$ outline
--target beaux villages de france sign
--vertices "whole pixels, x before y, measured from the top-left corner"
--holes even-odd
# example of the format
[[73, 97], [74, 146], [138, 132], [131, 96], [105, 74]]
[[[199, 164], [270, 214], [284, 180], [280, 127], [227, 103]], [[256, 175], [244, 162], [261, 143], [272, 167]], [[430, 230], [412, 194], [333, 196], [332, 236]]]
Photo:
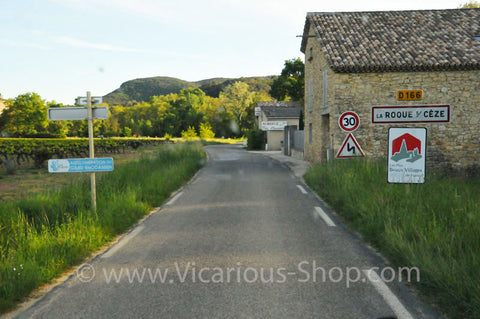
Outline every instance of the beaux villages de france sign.
[[389, 135], [388, 158], [388, 183], [424, 183], [425, 181], [426, 144], [427, 132], [426, 128], [389, 128]]

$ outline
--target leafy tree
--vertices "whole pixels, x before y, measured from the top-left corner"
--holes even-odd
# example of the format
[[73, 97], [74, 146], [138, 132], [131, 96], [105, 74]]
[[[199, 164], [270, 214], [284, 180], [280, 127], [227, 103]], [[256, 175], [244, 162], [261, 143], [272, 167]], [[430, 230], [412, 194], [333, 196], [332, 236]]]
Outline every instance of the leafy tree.
[[220, 94], [220, 98], [223, 106], [226, 111], [232, 114], [237, 124], [241, 129], [242, 125], [242, 120], [247, 116], [249, 107], [253, 107], [252, 106], [254, 102], [255, 93], [250, 89], [249, 85], [243, 82], [235, 82], [235, 83], [226, 87], [224, 91]]
[[291, 100], [300, 101], [304, 101], [304, 64], [300, 58], [296, 58], [298, 59], [286, 60], [281, 75], [274, 80], [271, 86], [270, 95], [274, 98], [281, 101]]
[[465, 3], [459, 7], [464, 9], [471, 8], [480, 8], [480, 2], [474, 1], [470, 1], [466, 3]]
[[18, 96], [14, 99], [13, 103], [9, 105], [1, 115], [2, 130], [15, 137], [25, 137], [43, 133], [47, 133], [48, 122], [47, 115], [47, 107], [44, 100], [41, 99], [40, 95], [33, 93], [27, 93]]

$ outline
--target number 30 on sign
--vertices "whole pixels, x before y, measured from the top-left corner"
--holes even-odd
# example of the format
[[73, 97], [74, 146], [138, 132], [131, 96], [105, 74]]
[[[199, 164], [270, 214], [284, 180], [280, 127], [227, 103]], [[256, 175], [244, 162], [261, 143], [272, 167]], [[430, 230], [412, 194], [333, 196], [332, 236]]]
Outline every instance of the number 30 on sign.
[[352, 132], [356, 130], [359, 127], [360, 123], [360, 119], [358, 115], [354, 112], [352, 111], [349, 111], [342, 113], [339, 119], [339, 125], [342, 130], [346, 132]]

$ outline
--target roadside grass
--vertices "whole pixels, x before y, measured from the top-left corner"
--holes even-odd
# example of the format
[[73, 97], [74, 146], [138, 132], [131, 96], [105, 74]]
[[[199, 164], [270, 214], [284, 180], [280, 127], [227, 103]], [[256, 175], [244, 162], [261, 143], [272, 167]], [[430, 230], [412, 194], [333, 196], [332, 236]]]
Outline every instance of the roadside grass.
[[88, 178], [79, 179], [57, 190], [46, 191], [27, 196], [19, 200], [0, 202], [0, 312], [4, 312], [12, 308], [33, 290], [50, 281], [74, 265], [127, 229], [153, 208], [161, 205], [171, 193], [189, 180], [204, 163], [205, 155], [201, 143], [180, 143], [173, 145], [160, 145], [155, 156], [145, 156], [139, 160], [116, 165], [114, 172], [98, 174], [97, 181], [97, 216], [90, 211], [90, 191]]
[[480, 318], [480, 179], [459, 179], [428, 175], [425, 184], [387, 184], [387, 170], [385, 162], [374, 162], [363, 159], [357, 160], [336, 161], [326, 164], [313, 166], [304, 177], [308, 185], [313, 189], [342, 216], [347, 223], [362, 234], [365, 239], [378, 249], [396, 266], [419, 267], [422, 281], [413, 284], [432, 302], [437, 304], [442, 311], [453, 318]]

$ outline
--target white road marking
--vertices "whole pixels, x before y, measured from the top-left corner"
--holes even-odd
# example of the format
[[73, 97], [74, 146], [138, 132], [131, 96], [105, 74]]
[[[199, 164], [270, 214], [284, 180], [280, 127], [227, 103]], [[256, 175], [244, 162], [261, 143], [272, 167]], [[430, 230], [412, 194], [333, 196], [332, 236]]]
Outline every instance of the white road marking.
[[183, 191], [181, 191], [178, 193], [165, 204], [167, 205], [172, 205], [183, 193]]
[[143, 226], [138, 226], [132, 231], [124, 237], [112, 247], [104, 254], [100, 257], [103, 258], [108, 258], [112, 256], [129, 241], [141, 232], [145, 227]]
[[382, 296], [386, 302], [391, 308], [397, 317], [399, 319], [413, 319], [413, 317], [403, 305], [400, 301], [391, 291], [388, 287], [373, 269], [363, 270], [364, 273], [375, 288]]
[[335, 223], [333, 222], [329, 216], [325, 213], [321, 207], [315, 207], [315, 210], [319, 216], [323, 219], [326, 224], [331, 227], [336, 227]]
[[296, 185], [303, 194], [308, 194], [306, 190], [300, 185]]

